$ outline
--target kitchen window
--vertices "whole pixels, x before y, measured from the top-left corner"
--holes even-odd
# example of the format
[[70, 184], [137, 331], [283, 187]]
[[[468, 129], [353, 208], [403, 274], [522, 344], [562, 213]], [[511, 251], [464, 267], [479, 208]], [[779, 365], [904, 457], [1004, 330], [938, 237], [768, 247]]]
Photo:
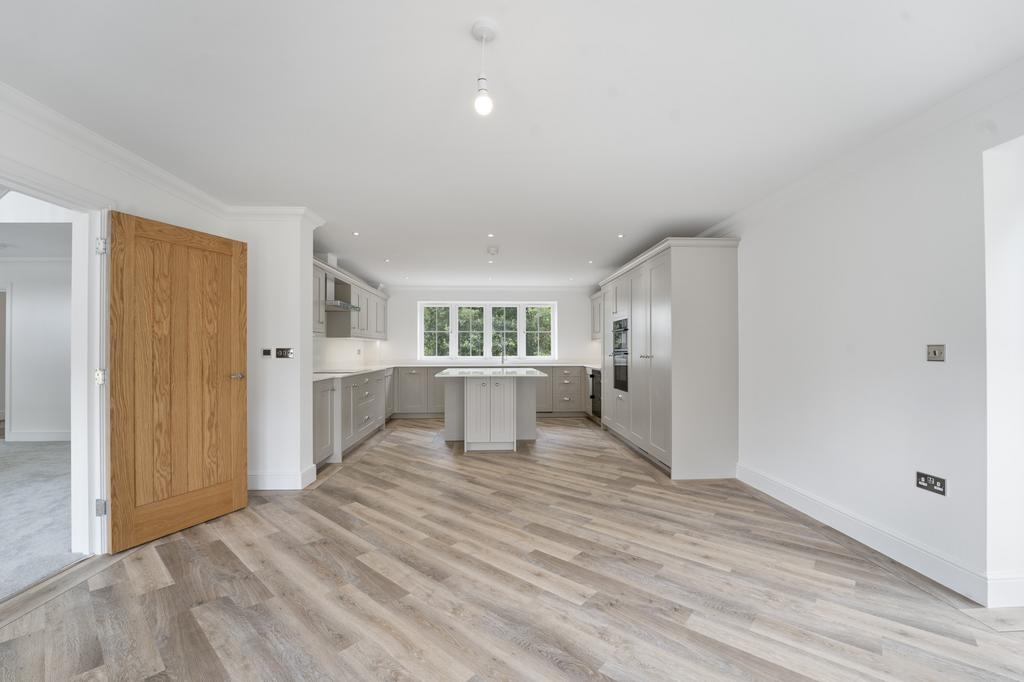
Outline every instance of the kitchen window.
[[485, 361], [500, 359], [503, 355], [507, 358], [521, 358], [554, 359], [557, 355], [556, 326], [556, 307], [555, 303], [467, 302], [419, 302], [419, 329], [418, 350], [420, 359], [469, 359]]
[[422, 310], [421, 318], [423, 322], [420, 348], [422, 353], [422, 357], [448, 357], [450, 353], [450, 309], [446, 306], [425, 306]]

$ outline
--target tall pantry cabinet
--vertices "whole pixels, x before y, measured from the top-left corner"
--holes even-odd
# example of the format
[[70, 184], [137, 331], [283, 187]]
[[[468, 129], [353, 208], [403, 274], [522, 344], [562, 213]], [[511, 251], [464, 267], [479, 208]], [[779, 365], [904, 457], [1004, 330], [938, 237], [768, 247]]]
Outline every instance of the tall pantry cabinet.
[[[670, 238], [655, 246], [601, 282], [604, 304], [604, 372], [602, 380], [603, 425], [669, 469], [674, 479], [734, 477], [738, 451], [737, 240], [725, 238]], [[612, 321], [622, 319], [628, 320], [628, 389], [615, 388], [612, 348]]]

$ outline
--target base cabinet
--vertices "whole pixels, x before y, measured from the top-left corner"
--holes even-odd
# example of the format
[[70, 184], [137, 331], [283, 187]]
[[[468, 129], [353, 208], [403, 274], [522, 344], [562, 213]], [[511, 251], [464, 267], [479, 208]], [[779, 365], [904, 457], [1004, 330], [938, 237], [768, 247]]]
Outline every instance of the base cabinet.
[[380, 371], [347, 378], [341, 380], [341, 417], [342, 449], [347, 450], [360, 442], [384, 425], [386, 414], [386, 384], [384, 372]]
[[395, 370], [398, 375], [396, 412], [411, 414], [428, 412], [427, 379], [428, 368], [402, 367]]
[[338, 431], [336, 421], [338, 407], [337, 396], [337, 380], [332, 379], [313, 382], [313, 446], [315, 463], [319, 463], [332, 457], [336, 451]]
[[465, 408], [464, 425], [465, 431], [464, 442], [466, 451], [482, 450], [516, 450], [516, 379], [494, 378], [465, 378]]
[[385, 381], [385, 417], [390, 419], [396, 410], [396, 385], [394, 369], [384, 369]]

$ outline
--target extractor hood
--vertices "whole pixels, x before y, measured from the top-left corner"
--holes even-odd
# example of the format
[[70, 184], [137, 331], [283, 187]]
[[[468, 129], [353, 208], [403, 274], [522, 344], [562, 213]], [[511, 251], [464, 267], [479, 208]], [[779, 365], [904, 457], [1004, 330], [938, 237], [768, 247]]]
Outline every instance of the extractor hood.
[[342, 312], [359, 311], [360, 307], [344, 301], [336, 300], [327, 300], [324, 304], [326, 312]]

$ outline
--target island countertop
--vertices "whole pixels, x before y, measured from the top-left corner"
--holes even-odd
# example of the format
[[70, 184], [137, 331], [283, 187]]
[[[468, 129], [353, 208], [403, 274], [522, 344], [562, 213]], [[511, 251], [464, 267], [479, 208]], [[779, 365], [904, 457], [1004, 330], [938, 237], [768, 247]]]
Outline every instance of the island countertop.
[[534, 368], [522, 367], [503, 367], [478, 368], [464, 367], [459, 368], [452, 367], [443, 370], [434, 376], [438, 378], [466, 378], [489, 377], [528, 378], [542, 378], [549, 375]]

